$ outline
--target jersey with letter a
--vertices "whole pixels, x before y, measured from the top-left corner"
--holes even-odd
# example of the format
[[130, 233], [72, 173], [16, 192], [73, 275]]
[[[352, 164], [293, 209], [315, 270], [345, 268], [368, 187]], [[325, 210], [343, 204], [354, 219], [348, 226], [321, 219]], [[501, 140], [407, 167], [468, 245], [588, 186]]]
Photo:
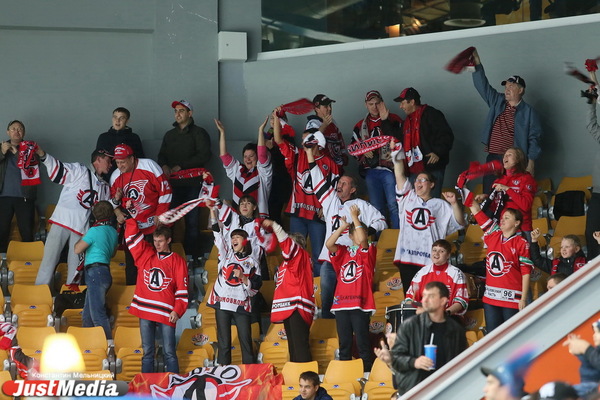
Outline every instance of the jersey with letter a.
[[496, 306], [517, 309], [522, 296], [522, 276], [531, 274], [533, 267], [530, 257], [528, 241], [518, 233], [508, 238], [504, 237], [498, 225], [486, 216], [482, 211], [474, 215], [484, 232], [484, 242], [487, 246], [488, 252], [486, 259], [486, 285], [483, 302]]
[[139, 230], [136, 223], [133, 219], [127, 219], [125, 233], [127, 245], [131, 252], [138, 270], [136, 288], [129, 312], [134, 315], [144, 319], [165, 324], [174, 327], [174, 323], [169, 321], [170, 312], [175, 311], [179, 317], [183, 316], [187, 308], [188, 302], [188, 271], [186, 261], [179, 255], [173, 252], [165, 253], [158, 253], [154, 246], [144, 240], [144, 236]]
[[396, 193], [400, 219], [399, 224], [400, 231], [394, 262], [426, 266], [430, 261], [432, 244], [438, 239], [442, 239], [463, 227], [455, 219], [452, 207], [447, 201], [438, 198], [434, 198], [424, 201], [417, 195], [408, 179], [407, 179], [402, 189]]
[[367, 249], [355, 246], [347, 247], [348, 246], [337, 245], [338, 249], [336, 253], [330, 253], [330, 259], [337, 277], [337, 282], [331, 312], [334, 313], [337, 311], [358, 309], [365, 312], [375, 313], [376, 308], [372, 291], [372, 285], [374, 274], [376, 254], [376, 247], [371, 243]]

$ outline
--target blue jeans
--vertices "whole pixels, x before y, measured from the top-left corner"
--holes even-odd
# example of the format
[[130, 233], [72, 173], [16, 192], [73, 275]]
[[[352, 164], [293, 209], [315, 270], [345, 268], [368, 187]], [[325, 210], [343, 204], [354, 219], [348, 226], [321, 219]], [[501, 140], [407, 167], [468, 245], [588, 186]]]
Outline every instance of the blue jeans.
[[331, 319], [335, 318], [334, 314], [330, 311], [333, 303], [333, 299], [337, 283], [337, 277], [332, 265], [329, 261], [323, 261], [321, 265], [320, 274], [321, 297], [322, 309], [321, 317], [327, 319]]
[[157, 326], [162, 336], [163, 352], [167, 372], [179, 373], [179, 369], [178, 360], [176, 352], [176, 348], [175, 327], [141, 318], [140, 319], [140, 331], [141, 335], [143, 352], [142, 363], [142, 373], [149, 373], [154, 372], [155, 335]]
[[[441, 168], [443, 169], [439, 169], [428, 171], [435, 179], [435, 185], [431, 191], [431, 196], [437, 198], [441, 198], [444, 178], [445, 172], [445, 168]], [[413, 187], [416, 179], [419, 174], [410, 174], [409, 179]]]
[[368, 169], [366, 172], [365, 182], [366, 181], [370, 202], [382, 215], [386, 216], [386, 205], [389, 212], [388, 219], [390, 222], [390, 227], [394, 229], [398, 229], [399, 225], [398, 206], [396, 200], [396, 192], [395, 194], [396, 182], [395, 177], [392, 171], [385, 169]]
[[320, 269], [319, 256], [325, 241], [326, 227], [323, 221], [308, 220], [308, 219], [295, 216], [290, 216], [290, 233], [299, 233], [306, 237], [306, 235], [310, 237], [313, 267], [313, 274], [315, 277], [320, 275]]
[[496, 306], [484, 303], [483, 305], [486, 324], [486, 329], [487, 333], [489, 333], [513, 316], [517, 314], [520, 311], [517, 309]]
[[104, 264], [95, 263], [90, 266], [86, 266], [84, 272], [85, 280], [87, 287], [84, 309], [82, 315], [82, 323], [83, 327], [90, 327], [101, 326], [104, 330], [107, 339], [113, 339], [108, 316], [106, 312], [105, 302], [106, 294], [112, 283], [112, 277], [110, 273], [109, 266]]

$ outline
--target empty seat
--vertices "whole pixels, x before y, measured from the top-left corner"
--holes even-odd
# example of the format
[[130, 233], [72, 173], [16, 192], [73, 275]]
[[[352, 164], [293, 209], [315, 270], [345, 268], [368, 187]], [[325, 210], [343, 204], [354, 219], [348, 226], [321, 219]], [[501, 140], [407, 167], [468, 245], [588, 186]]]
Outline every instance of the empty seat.
[[6, 257], [8, 272], [8, 285], [17, 284], [27, 284], [34, 285], [36, 279], [43, 255], [44, 249], [44, 245], [42, 241], [32, 242], [27, 242], [11, 241], [8, 246]]
[[115, 371], [117, 380], [131, 381], [135, 375], [141, 372], [142, 360], [143, 352], [142, 347], [141, 336], [139, 328], [119, 326], [115, 329], [114, 340], [114, 347], [116, 359]]
[[353, 360], [332, 360], [328, 366], [323, 379], [323, 384], [336, 384], [340, 385], [345, 384], [351, 384], [354, 390], [354, 394], [359, 397], [361, 390], [360, 380], [363, 378], [363, 363], [362, 359], [355, 359]]
[[69, 327], [66, 332], [74, 336], [80, 348], [87, 371], [109, 370], [109, 365], [107, 356], [108, 348], [107, 340], [103, 328], [98, 326], [99, 327], [78, 328], [80, 327]]
[[16, 339], [19, 345], [22, 349], [23, 353], [33, 358], [40, 359], [45, 338], [48, 336], [56, 333], [55, 329], [49, 326], [41, 327], [32, 327], [22, 326], [17, 329]]
[[179, 340], [177, 347], [177, 354], [179, 361], [180, 373], [185, 373], [190, 371], [195, 368], [204, 366], [205, 360], [214, 361], [217, 338], [216, 327], [211, 326], [192, 329], [184, 329]]
[[41, 327], [54, 325], [53, 308], [53, 302], [49, 287], [46, 285], [31, 285], [15, 284], [12, 290], [11, 302], [12, 322], [17, 326], [34, 326]]

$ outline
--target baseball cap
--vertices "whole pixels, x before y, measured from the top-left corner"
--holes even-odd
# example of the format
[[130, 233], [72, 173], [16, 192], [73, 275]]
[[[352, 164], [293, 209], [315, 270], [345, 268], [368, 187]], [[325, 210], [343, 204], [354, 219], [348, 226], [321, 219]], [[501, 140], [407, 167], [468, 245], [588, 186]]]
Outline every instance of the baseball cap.
[[120, 144], [115, 147], [114, 152], [114, 158], [118, 160], [121, 160], [134, 155], [134, 153], [131, 147], [125, 144]]
[[507, 82], [515, 83], [524, 88], [526, 87], [526, 85], [524, 79], [519, 76], [515, 75], [511, 76], [500, 83], [502, 84], [500, 85], [505, 86]]
[[94, 150], [91, 155], [91, 160], [92, 164], [98, 157], [113, 157], [110, 153], [109, 151], [102, 149], [96, 149], [98, 150]]
[[545, 383], [539, 390], [539, 398], [547, 400], [575, 400], [579, 398], [576, 390], [570, 385], [564, 382], [558, 381]]
[[327, 95], [321, 94], [317, 94], [313, 99], [313, 105], [317, 107], [322, 105], [326, 106], [336, 101], [331, 99], [326, 96]]
[[401, 102], [404, 100], [420, 100], [420, 95], [414, 88], [410, 87], [406, 88], [401, 92], [399, 96], [392, 100], [395, 102]]
[[377, 97], [382, 100], [382, 97], [380, 93], [376, 90], [372, 90], [368, 92], [367, 93], [365, 96], [365, 103], [374, 97]]
[[178, 101], [173, 101], [171, 105], [173, 109], [174, 108], [178, 105], [180, 105], [187, 108], [189, 111], [193, 111], [193, 107], [191, 103], [185, 100], [182, 100]]

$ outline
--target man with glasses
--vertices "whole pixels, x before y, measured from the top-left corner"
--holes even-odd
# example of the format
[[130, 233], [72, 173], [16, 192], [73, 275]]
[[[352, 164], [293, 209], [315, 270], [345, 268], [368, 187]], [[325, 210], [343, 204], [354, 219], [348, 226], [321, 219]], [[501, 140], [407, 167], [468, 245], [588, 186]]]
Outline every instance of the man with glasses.
[[[174, 111], [175, 117], [174, 128], [168, 131], [164, 136], [157, 160], [172, 187], [172, 195], [171, 208], [177, 207], [183, 203], [198, 197], [202, 181], [202, 175], [194, 176], [183, 179], [171, 178], [172, 173], [181, 173], [186, 170], [206, 167], [212, 155], [210, 136], [204, 128], [195, 125], [193, 117], [193, 105], [184, 99], [179, 101], [173, 101], [171, 105]], [[200, 248], [197, 243], [199, 228], [199, 208], [195, 208], [185, 216], [185, 223], [186, 227], [184, 245], [187, 254], [191, 254], [195, 258], [199, 256], [198, 252]]]

